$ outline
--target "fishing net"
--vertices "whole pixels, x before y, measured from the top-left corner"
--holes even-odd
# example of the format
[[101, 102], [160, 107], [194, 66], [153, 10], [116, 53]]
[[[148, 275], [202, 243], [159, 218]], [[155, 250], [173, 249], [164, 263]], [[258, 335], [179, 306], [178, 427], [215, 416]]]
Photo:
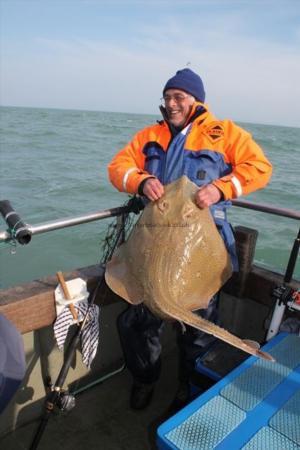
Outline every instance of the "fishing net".
[[106, 233], [100, 244], [101, 248], [101, 257], [100, 264], [104, 266], [110, 260], [113, 253], [116, 247], [122, 243], [126, 241], [132, 229], [138, 218], [139, 213], [145, 207], [140, 197], [133, 196], [129, 201], [125, 202], [122, 206], [124, 209], [124, 213], [120, 216], [114, 218], [111, 223], [107, 226]]

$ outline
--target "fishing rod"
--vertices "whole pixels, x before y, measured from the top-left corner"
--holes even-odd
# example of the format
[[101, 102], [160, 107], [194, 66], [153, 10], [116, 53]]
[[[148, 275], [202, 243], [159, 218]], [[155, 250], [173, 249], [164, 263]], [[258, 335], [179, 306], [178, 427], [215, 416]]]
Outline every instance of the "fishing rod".
[[276, 301], [276, 302], [271, 321], [269, 326], [267, 335], [266, 340], [268, 341], [274, 336], [278, 333], [286, 307], [300, 311], [300, 294], [299, 290], [294, 289], [288, 285], [292, 279], [295, 267], [297, 262], [297, 258], [299, 253], [300, 243], [300, 227], [298, 233], [298, 234], [294, 242], [290, 255], [286, 270], [283, 281], [281, 285], [275, 287], [272, 292], [272, 296]]
[[94, 304], [98, 294], [104, 286], [105, 280], [104, 276], [106, 263], [110, 260], [116, 248], [124, 237], [126, 219], [132, 211], [137, 215], [143, 207], [140, 201], [135, 196], [125, 205], [122, 217], [122, 224], [114, 236], [114, 240], [112, 244], [108, 249], [100, 265], [102, 272], [96, 287], [89, 296], [87, 310], [81, 323], [77, 327], [66, 350], [65, 359], [58, 376], [55, 384], [51, 386], [51, 390], [46, 397], [45, 405], [45, 409], [39, 425], [29, 450], [36, 450], [38, 446], [43, 434], [51, 414], [53, 411], [55, 406], [64, 411], [70, 411], [75, 405], [75, 399], [73, 395], [64, 393], [63, 386], [73, 359], [74, 354], [79, 343], [81, 333], [87, 322], [92, 305]]

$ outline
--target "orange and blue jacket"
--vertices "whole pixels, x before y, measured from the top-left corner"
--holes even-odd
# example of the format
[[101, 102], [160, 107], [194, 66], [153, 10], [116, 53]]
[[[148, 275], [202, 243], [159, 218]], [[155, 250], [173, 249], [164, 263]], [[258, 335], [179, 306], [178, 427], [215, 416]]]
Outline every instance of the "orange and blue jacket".
[[223, 200], [210, 208], [216, 223], [224, 232], [220, 231], [231, 255], [236, 252], [230, 250], [230, 245], [234, 246], [234, 239], [229, 236], [230, 231], [226, 225], [226, 207], [230, 204], [229, 200], [252, 192], [265, 186], [271, 177], [272, 166], [257, 143], [253, 140], [250, 134], [229, 120], [217, 120], [204, 104], [196, 103], [191, 115], [195, 118], [180, 132], [174, 136], [166, 120], [139, 131], [134, 137], [112, 160], [108, 167], [109, 177], [112, 183], [118, 190], [130, 193], [138, 193], [139, 185], [148, 177], [155, 176], [165, 185], [184, 175], [200, 187], [211, 182], [223, 193]]

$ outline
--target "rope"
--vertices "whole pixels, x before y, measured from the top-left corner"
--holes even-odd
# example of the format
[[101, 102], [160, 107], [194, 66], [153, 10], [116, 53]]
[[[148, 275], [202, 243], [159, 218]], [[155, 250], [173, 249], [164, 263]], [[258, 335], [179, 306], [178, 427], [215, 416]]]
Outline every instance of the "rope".
[[[9, 246], [11, 247], [10, 252], [13, 256], [14, 255], [16, 254], [17, 246], [17, 239], [16, 241], [15, 236], [12, 236], [12, 239], [8, 241], [0, 241], [0, 245]], [[0, 252], [3, 249], [3, 250], [7, 250], [3, 248], [1, 248], [0, 247]], [[8, 229], [7, 232], [11, 233], [10, 229]]]
[[17, 221], [12, 229], [8, 229], [8, 231], [11, 235], [13, 239], [16, 238], [16, 232], [17, 232], [16, 228], [20, 222], [21, 224], [22, 222], [22, 220], [21, 219]]

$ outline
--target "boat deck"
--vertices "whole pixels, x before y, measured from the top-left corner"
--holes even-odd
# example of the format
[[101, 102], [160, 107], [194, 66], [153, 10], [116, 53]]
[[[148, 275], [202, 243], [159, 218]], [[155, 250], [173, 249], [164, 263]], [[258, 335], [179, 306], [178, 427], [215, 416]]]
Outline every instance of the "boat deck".
[[299, 411], [300, 389], [300, 338], [296, 334], [280, 333], [264, 346], [264, 350], [270, 353], [276, 361], [272, 362], [251, 356], [212, 387], [159, 427], [158, 432], [158, 448], [162, 450], [193, 450], [206, 449], [225, 450], [252, 449], [293, 450], [300, 449], [300, 420]]
[[[299, 398], [299, 378], [300, 374], [298, 336], [282, 334], [274, 339], [274, 353], [272, 340], [267, 346], [278, 362], [274, 363], [250, 357], [211, 388], [175, 415], [176, 411], [171, 406], [177, 386], [177, 349], [173, 347], [164, 352], [162, 375], [156, 387], [151, 405], [143, 411], [132, 411], [129, 406], [129, 396], [131, 385], [131, 376], [126, 368], [117, 374], [77, 395], [75, 408], [68, 413], [53, 413], [48, 422], [38, 448], [42, 450], [62, 449], [71, 450], [101, 449], [110, 450], [157, 450], [157, 428], [160, 448], [198, 448], [198, 444], [192, 446], [188, 439], [207, 429], [207, 422], [213, 418], [209, 428], [222, 424], [218, 432], [222, 434], [224, 430], [224, 422], [228, 428], [229, 413], [224, 411], [223, 402], [230, 404], [230, 411], [234, 408], [244, 417], [239, 417], [236, 426], [244, 428], [242, 433], [238, 429], [225, 433], [225, 438], [231, 440], [229, 444], [220, 445], [220, 448], [243, 448], [241, 441], [252, 435], [263, 426], [265, 430], [270, 417], [276, 413], [278, 405], [283, 407], [296, 391]], [[40, 422], [36, 421], [18, 428], [0, 440], [0, 447], [6, 450], [28, 450]], [[295, 404], [293, 413], [289, 402], [285, 412], [284, 433], [288, 432], [290, 428], [297, 435], [294, 444], [291, 440], [290, 445], [271, 447], [274, 448], [298, 448], [299, 432], [298, 425], [291, 425], [300, 421]], [[208, 405], [220, 398], [223, 406], [201, 414]], [[208, 437], [214, 448], [219, 448], [209, 431]], [[195, 421], [195, 414], [199, 415], [200, 422]], [[289, 439], [281, 436], [282, 432], [281, 428], [279, 435], [290, 443]], [[222, 440], [216, 432], [214, 437]], [[183, 427], [184, 432], [176, 432]], [[264, 445], [258, 448], [271, 448]], [[259, 402], [266, 397], [265, 403]], [[238, 382], [239, 377], [245, 381]], [[226, 394], [230, 402], [226, 402]], [[239, 406], [233, 406], [235, 401]], [[282, 426], [282, 418], [279, 425]]]
[[[77, 395], [75, 408], [68, 413], [52, 414], [39, 444], [39, 449], [46, 450], [72, 450], [100, 449], [111, 450], [152, 450], [157, 448], [155, 443], [157, 427], [171, 415], [170, 407], [177, 388], [177, 354], [176, 349], [172, 349], [165, 355], [161, 378], [157, 384], [151, 405], [144, 411], [132, 411], [129, 406], [129, 394], [131, 386], [131, 377], [127, 369], [126, 369], [100, 384], [89, 389]], [[6, 450], [24, 450], [29, 448], [39, 423], [36, 421], [20, 428], [0, 439], [0, 447]]]

